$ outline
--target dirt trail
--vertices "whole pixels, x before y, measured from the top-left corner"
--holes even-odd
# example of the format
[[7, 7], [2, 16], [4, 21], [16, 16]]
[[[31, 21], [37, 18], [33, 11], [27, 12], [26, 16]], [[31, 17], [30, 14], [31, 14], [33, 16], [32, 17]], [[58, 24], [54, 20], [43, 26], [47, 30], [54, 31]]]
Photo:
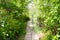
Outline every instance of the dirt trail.
[[29, 20], [27, 23], [26, 33], [25, 40], [39, 40], [38, 36], [37, 35], [32, 29], [32, 24]]

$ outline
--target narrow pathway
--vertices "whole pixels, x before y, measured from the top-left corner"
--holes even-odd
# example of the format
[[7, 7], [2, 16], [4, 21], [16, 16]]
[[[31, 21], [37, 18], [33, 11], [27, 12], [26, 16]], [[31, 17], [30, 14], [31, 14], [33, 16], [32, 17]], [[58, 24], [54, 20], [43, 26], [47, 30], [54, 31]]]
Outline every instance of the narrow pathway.
[[27, 23], [27, 27], [26, 32], [25, 40], [39, 40], [38, 36], [37, 35], [32, 29], [32, 24], [29, 20]]

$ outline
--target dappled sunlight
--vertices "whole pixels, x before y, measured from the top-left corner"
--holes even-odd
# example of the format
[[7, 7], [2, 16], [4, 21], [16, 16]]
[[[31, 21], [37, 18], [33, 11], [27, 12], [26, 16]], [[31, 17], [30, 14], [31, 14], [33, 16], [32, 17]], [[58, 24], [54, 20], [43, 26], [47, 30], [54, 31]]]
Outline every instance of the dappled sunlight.
[[0, 0], [0, 40], [60, 40], [60, 0]]

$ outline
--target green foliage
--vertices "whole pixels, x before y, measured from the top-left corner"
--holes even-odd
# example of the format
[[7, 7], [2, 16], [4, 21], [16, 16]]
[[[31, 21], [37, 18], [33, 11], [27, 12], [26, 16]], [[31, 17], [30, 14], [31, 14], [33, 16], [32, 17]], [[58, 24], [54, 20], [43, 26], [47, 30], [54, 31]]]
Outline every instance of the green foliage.
[[26, 28], [26, 24], [29, 19], [30, 18], [26, 15], [28, 12], [26, 7], [27, 3], [25, 0], [0, 0], [0, 40], [18, 40], [20, 36], [21, 38], [22, 34], [24, 36], [26, 32], [25, 33]]
[[[36, 10], [36, 14], [35, 13], [34, 16], [35, 17], [35, 14], [37, 17], [38, 15], [38, 18], [36, 18], [37, 19], [38, 20], [33, 22], [37, 23], [35, 22], [39, 22], [36, 24], [40, 26], [32, 29], [34, 29], [34, 30], [38, 32], [39, 31], [43, 30], [43, 33], [45, 30], [45, 33], [48, 32], [46, 35], [45, 39], [43, 40], [58, 40], [57, 35], [57, 34], [60, 35], [60, 0], [32, 0], [28, 2], [27, 0], [0, 0], [0, 40], [18, 40], [19, 36], [25, 35], [26, 24], [29, 19], [29, 17], [27, 16], [29, 16], [28, 12], [29, 12], [26, 6], [29, 5], [27, 4], [33, 2], [35, 6], [35, 9], [37, 10], [32, 9], [34, 10], [33, 14]], [[35, 20], [35, 19], [34, 17], [34, 19]], [[36, 30], [36, 28], [37, 28], [37, 29]]]
[[[38, 15], [40, 16], [38, 18], [43, 18], [44, 20], [42, 21], [43, 23], [42, 23], [44, 25], [44, 27], [42, 27], [44, 29], [45, 27], [46, 33], [49, 30], [50, 30], [52, 35], [51, 37], [47, 38], [46, 40], [57, 40], [56, 34], [60, 35], [59, 33], [60, 33], [59, 31], [60, 31], [60, 30], [58, 30], [60, 28], [60, 0], [38, 0], [36, 1], [36, 0], [34, 0], [34, 3], [35, 3], [36, 7], [40, 11]], [[40, 21], [39, 22], [41, 23], [41, 21], [42, 19], [40, 19]], [[49, 39], [49, 38], [52, 38], [52, 39]], [[54, 38], [52, 38], [54, 36]], [[46, 35], [49, 36], [49, 35]], [[40, 14], [40, 15], [39, 14]], [[57, 31], [58, 30], [58, 31]], [[55, 35], [55, 36], [54, 35]]]

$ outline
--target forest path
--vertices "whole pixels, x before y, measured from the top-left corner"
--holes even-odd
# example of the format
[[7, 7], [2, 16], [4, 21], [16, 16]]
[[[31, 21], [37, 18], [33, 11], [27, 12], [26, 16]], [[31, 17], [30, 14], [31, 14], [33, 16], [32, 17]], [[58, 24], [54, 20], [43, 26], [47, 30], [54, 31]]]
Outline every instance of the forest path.
[[27, 23], [26, 33], [25, 38], [25, 40], [39, 40], [38, 36], [37, 35], [32, 29], [32, 24], [29, 20]]

